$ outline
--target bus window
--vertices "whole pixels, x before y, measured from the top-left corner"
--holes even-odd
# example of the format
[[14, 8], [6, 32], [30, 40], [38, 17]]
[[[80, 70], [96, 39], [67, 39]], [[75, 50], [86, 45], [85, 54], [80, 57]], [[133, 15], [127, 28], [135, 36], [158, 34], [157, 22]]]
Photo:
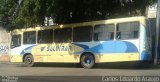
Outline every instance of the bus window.
[[92, 26], [85, 26], [83, 27], [78, 27], [74, 28], [73, 33], [73, 41], [76, 42], [88, 42], [92, 40], [92, 33], [93, 29]]
[[32, 31], [28, 32], [24, 32], [23, 35], [23, 44], [35, 44], [36, 42], [36, 32], [35, 31]]
[[38, 31], [38, 43], [52, 43], [53, 41], [53, 30], [51, 29], [49, 30], [44, 30]]
[[72, 40], [72, 28], [64, 28], [60, 29], [55, 29], [54, 34], [54, 42], [58, 43], [62, 43], [65, 42], [63, 43], [67, 42], [71, 42]]
[[122, 39], [120, 40], [131, 39], [135, 39], [139, 37], [139, 23], [137, 22], [130, 22], [126, 23], [121, 23], [117, 24], [116, 35], [116, 39]]
[[21, 35], [13, 35], [12, 37], [11, 48], [13, 48], [17, 47], [21, 45]]
[[110, 24], [106, 25], [107, 24], [102, 24], [100, 25], [96, 25], [94, 28], [94, 41], [99, 41], [112, 40], [114, 39], [114, 34], [115, 28], [114, 24]]

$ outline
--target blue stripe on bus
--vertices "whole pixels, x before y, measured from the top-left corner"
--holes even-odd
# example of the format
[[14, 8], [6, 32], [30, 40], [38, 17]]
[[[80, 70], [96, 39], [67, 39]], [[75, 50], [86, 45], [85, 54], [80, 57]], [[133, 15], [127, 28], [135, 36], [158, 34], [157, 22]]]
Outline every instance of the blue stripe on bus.
[[86, 49], [88, 48], [84, 48], [84, 46], [78, 46], [84, 49], [83, 51], [77, 52], [74, 53], [76, 54], [80, 53], [79, 54], [83, 52], [87, 52], [100, 53], [131, 53], [138, 52], [138, 49], [133, 43], [125, 41], [105, 41], [107, 42], [99, 43], [100, 44], [95, 46], [91, 48]]
[[[83, 48], [83, 50], [78, 52], [73, 53], [75, 54], [79, 54], [83, 52], [87, 52], [100, 53], [131, 53], [138, 52], [138, 49], [133, 43], [125, 41], [105, 41], [107, 42], [100, 43], [97, 45], [91, 48], [88, 48], [90, 47], [84, 44], [80, 44], [74, 43], [73, 44], [78, 46], [82, 48]], [[37, 45], [33, 45], [31, 46], [30, 46], [24, 49], [21, 53], [21, 55], [25, 54], [26, 53], [31, 53], [33, 47]]]
[[73, 43], [73, 44], [78, 46], [84, 49], [85, 50], [89, 49], [89, 46], [82, 44]]

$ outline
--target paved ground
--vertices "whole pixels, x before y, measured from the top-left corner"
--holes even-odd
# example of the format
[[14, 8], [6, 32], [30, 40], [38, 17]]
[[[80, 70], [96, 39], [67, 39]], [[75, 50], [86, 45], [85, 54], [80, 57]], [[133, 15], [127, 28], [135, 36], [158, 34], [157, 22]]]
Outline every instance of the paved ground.
[[[8, 76], [12, 76], [19, 78], [19, 80], [17, 81], [20, 82], [29, 82], [27, 81], [34, 82], [40, 82], [38, 81], [45, 82], [64, 82], [68, 80], [69, 80], [68, 82], [71, 80], [73, 81], [71, 82], [77, 82], [77, 79], [82, 81], [79, 82], [81, 82], [84, 80], [81, 78], [91, 78], [89, 79], [85, 79], [86, 82], [89, 81], [101, 81], [102, 76], [160, 76], [160, 68], [159, 66], [143, 67], [137, 67], [125, 65], [115, 65], [111, 64], [105, 65], [97, 65], [97, 67], [93, 69], [85, 69], [80, 67], [76, 67], [76, 65], [74, 64], [37, 64], [36, 67], [24, 67], [23, 64], [18, 64], [4, 63], [0, 63], [0, 76], [2, 76], [2, 80], [4, 78], [8, 78]], [[98, 77], [90, 77], [91, 76], [100, 76]], [[0, 81], [5, 82], [7, 81], [1, 80]], [[90, 76], [89, 77], [85, 77], [88, 76]], [[20, 80], [21, 78], [21, 81], [19, 81]], [[55, 81], [52, 80], [54, 79]], [[14, 77], [10, 77], [12, 78]], [[77, 76], [79, 77], [76, 77]]]

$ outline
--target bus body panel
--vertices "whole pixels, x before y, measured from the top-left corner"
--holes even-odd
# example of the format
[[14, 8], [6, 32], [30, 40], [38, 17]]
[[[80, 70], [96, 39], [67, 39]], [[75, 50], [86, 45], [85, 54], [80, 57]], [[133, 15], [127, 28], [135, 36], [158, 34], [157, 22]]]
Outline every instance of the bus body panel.
[[119, 62], [132, 61], [139, 61], [139, 53], [118, 53], [114, 54], [100, 54], [102, 55], [96, 54], [98, 55], [100, 56], [96, 59], [96, 63], [107, 62]]
[[[138, 61], [151, 60], [151, 51], [148, 49], [150, 48], [149, 45], [148, 38], [146, 30], [145, 22], [145, 18], [143, 17], [130, 17], [132, 18], [117, 19], [101, 21], [93, 22], [90, 24], [88, 21], [86, 24], [82, 24], [83, 26], [87, 25], [106, 24], [114, 24], [116, 25], [117, 23], [130, 22], [137, 21], [140, 23], [139, 32], [139, 37], [135, 39], [131, 39], [121, 40], [116, 39], [115, 35], [113, 40], [99, 41], [93, 41], [93, 40], [89, 42], [77, 42], [59, 43], [41, 44], [35, 43], [37, 44], [22, 45], [18, 47], [11, 49], [11, 62], [23, 62], [23, 58], [25, 54], [29, 54], [33, 55], [34, 61], [35, 62], [47, 62], [74, 63], [78, 63], [80, 62], [80, 58], [82, 54], [87, 52], [92, 53], [95, 57], [95, 61], [96, 63], [107, 62], [134, 61]], [[35, 29], [31, 29], [28, 31], [33, 30], [38, 31]], [[22, 30], [20, 31], [17, 32], [17, 33], [22, 31], [24, 32], [26, 31]], [[82, 26], [78, 24], [77, 24], [77, 26]], [[116, 34], [116, 30], [115, 32], [114, 34]], [[75, 25], [72, 26], [76, 26], [76, 23]], [[67, 24], [66, 27], [68, 27]]]
[[[151, 40], [150, 42], [151, 38], [152, 37], [147, 36], [147, 29], [149, 29], [149, 26], [148, 28], [141, 24], [140, 27], [140, 60], [143, 61], [151, 61], [152, 60], [151, 47]], [[148, 30], [148, 34], [149, 36], [149, 32]]]
[[[51, 44], [45, 45], [47, 44], [35, 45], [25, 45], [21, 47], [24, 47], [20, 49], [18, 54], [21, 54], [21, 57], [23, 57], [23, 55], [28, 53], [33, 54], [34, 60], [36, 62], [79, 62], [80, 56], [82, 53], [86, 52], [90, 52], [96, 55], [96, 62], [104, 62], [129, 61], [133, 61], [131, 60], [136, 61], [134, 60], [138, 61], [139, 59], [139, 40], [131, 40], [129, 41], [108, 41], [92, 42], [85, 42], [69, 44], [70, 43], [64, 44]], [[18, 49], [20, 48], [16, 48], [14, 50]]]
[[[25, 49], [26, 50], [26, 48], [33, 46], [33, 45], [23, 45], [23, 46], [21, 46], [11, 49], [11, 54], [10, 55], [11, 56], [11, 62], [23, 62], [23, 56], [24, 54], [23, 53], [26, 53]], [[27, 52], [29, 52], [27, 51]]]
[[137, 40], [123, 41], [107, 41], [93, 42], [89, 42], [73, 43], [79, 47], [84, 48], [82, 49], [78, 48], [81, 50], [77, 51], [79, 50], [75, 48], [73, 49], [76, 49], [76, 52], [73, 53], [76, 55], [80, 55], [85, 52], [90, 52], [94, 54], [96, 59], [96, 63], [105, 62], [111, 62], [126, 61], [138, 61], [140, 60], [139, 49], [139, 39], [135, 39]]

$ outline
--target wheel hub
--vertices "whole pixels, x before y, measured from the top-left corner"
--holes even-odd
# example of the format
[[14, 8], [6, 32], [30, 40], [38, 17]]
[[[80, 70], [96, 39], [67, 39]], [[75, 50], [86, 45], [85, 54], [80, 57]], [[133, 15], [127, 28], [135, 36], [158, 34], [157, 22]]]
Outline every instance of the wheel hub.
[[32, 62], [31, 58], [27, 58], [27, 62], [28, 64], [32, 63]]
[[91, 62], [92, 61], [88, 58], [86, 58], [85, 62], [86, 64], [90, 64]]

